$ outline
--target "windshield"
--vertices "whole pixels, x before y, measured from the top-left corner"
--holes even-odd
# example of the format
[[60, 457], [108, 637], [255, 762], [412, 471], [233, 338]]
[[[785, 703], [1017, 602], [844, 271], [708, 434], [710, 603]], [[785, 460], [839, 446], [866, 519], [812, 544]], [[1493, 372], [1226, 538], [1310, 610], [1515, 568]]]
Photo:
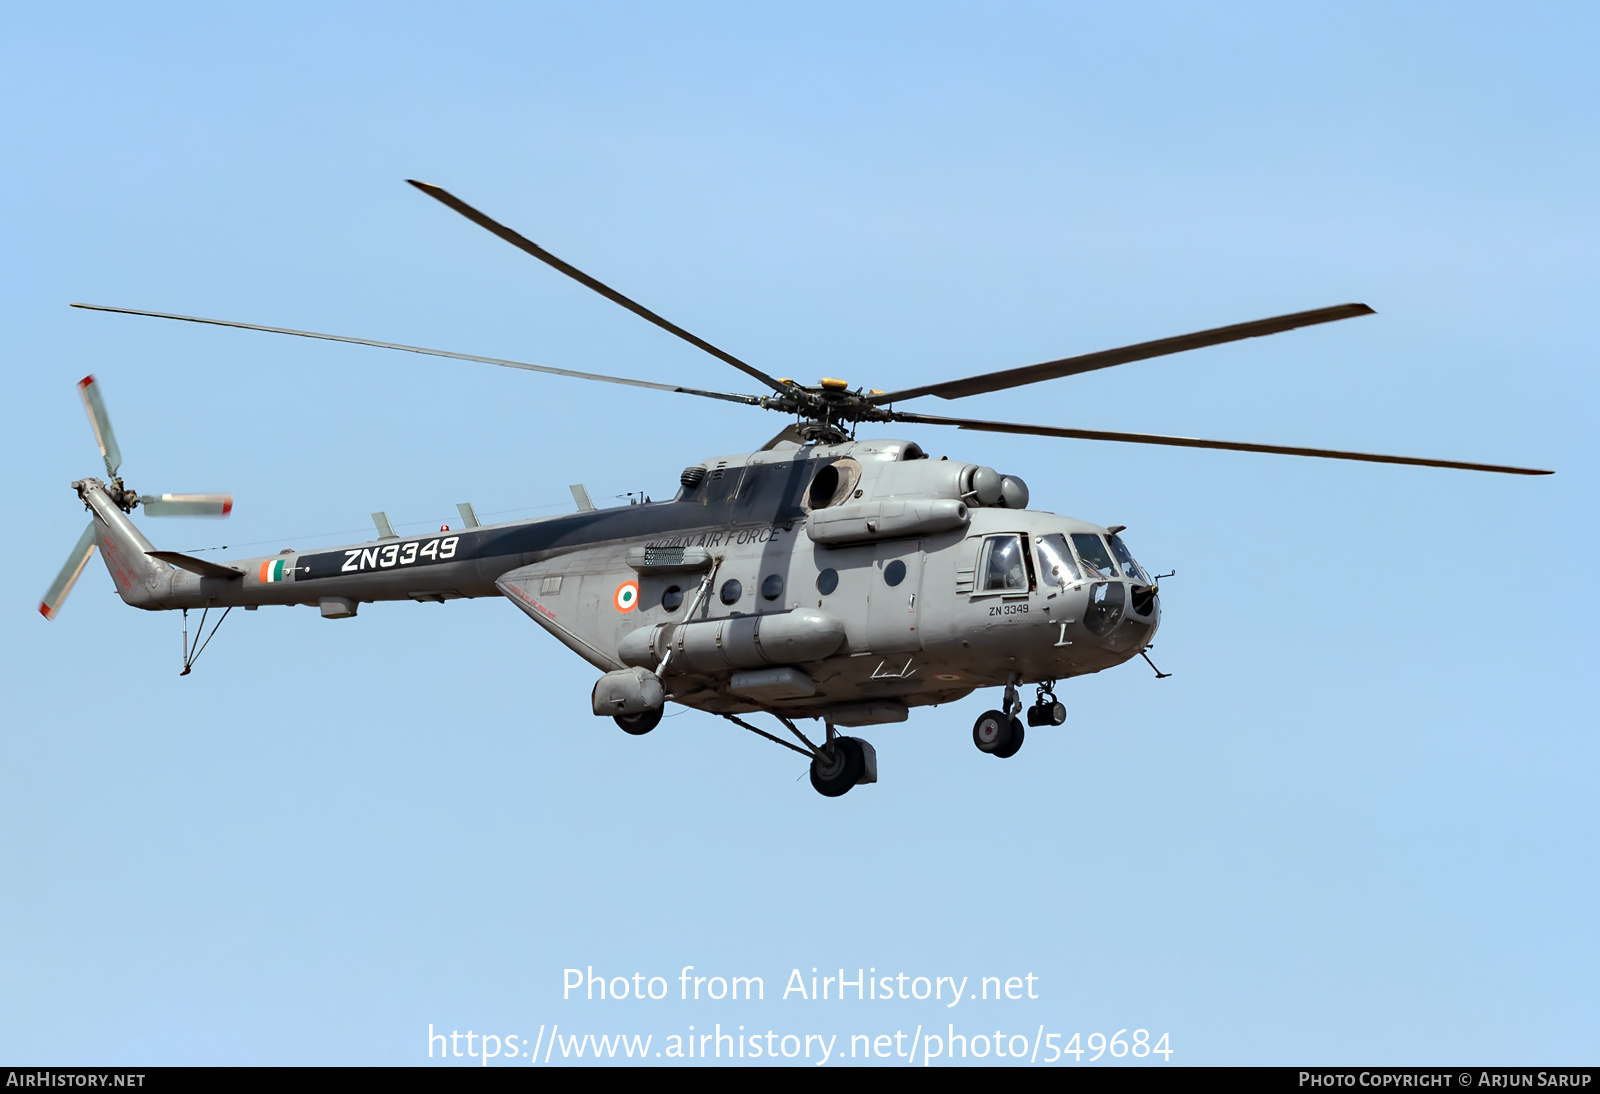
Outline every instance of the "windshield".
[[1063, 534], [1048, 534], [1038, 540], [1039, 574], [1044, 585], [1055, 587], [1081, 580], [1081, 574]]
[[1151, 584], [1149, 577], [1134, 559], [1125, 544], [1118, 535], [1113, 534], [1109, 536], [1110, 546], [1118, 561], [1122, 564], [1124, 571], [1128, 576], [1145, 584]]
[[1076, 533], [1071, 538], [1079, 556], [1085, 565], [1097, 572], [1095, 576], [1118, 576], [1118, 571], [1099, 536], [1094, 534]]

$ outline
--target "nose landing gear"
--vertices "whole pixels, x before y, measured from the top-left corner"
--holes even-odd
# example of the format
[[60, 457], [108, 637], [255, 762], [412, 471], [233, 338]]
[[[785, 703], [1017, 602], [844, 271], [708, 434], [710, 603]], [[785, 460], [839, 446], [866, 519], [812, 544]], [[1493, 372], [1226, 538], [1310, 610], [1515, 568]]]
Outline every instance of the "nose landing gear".
[[1010, 758], [1021, 748], [1025, 737], [1025, 731], [1020, 720], [1014, 714], [1021, 709], [1021, 701], [1017, 694], [1017, 676], [1013, 673], [1006, 683], [1002, 711], [987, 711], [976, 721], [973, 731], [974, 744], [980, 751], [1002, 758]]
[[980, 751], [1002, 758], [1008, 758], [1016, 754], [1023, 744], [1025, 733], [1022, 723], [1010, 714], [1000, 711], [991, 710], [978, 717], [973, 729], [973, 742]]
[[[1002, 758], [1014, 756], [1025, 740], [1025, 730], [1022, 721], [1015, 716], [1021, 711], [1022, 703], [1017, 694], [1017, 680], [1014, 675], [1006, 687], [1002, 710], [986, 711], [976, 722], [973, 729], [974, 744], [980, 751]], [[1066, 719], [1066, 708], [1055, 696], [1052, 682], [1039, 685], [1035, 703], [1029, 708], [1026, 717], [1027, 725], [1033, 727], [1063, 725]]]

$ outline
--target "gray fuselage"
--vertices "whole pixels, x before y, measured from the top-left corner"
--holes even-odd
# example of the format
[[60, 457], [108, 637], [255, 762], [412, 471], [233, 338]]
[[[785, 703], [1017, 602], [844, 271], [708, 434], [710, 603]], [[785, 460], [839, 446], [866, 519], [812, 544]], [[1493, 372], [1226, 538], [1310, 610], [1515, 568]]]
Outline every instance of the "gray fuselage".
[[688, 469], [676, 499], [354, 545], [208, 564], [170, 554], [161, 562], [136, 528], [99, 493], [88, 491], [107, 565], [125, 602], [150, 610], [261, 605], [319, 605], [330, 618], [351, 616], [360, 602], [504, 596], [602, 673], [640, 664], [661, 670], [664, 687], [675, 701], [720, 713], [768, 710], [800, 717], [825, 715], [847, 725], [904, 719], [908, 707], [950, 701], [985, 686], [1061, 680], [1119, 665], [1147, 647], [1161, 619], [1155, 585], [1107, 528], [1054, 514], [981, 502], [971, 488], [975, 466], [927, 458], [910, 441], [870, 440], [831, 445], [782, 443], [759, 452], [710, 460]]

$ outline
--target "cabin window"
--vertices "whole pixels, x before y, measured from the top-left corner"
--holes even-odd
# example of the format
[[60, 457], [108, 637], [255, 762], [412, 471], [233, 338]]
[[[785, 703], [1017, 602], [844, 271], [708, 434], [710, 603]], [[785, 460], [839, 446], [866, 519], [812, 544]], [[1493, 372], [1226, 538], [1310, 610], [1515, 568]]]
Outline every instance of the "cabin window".
[[765, 600], [772, 601], [779, 599], [782, 595], [784, 590], [784, 578], [778, 574], [771, 574], [764, 579], [761, 586], [761, 595]]
[[907, 574], [907, 568], [904, 560], [896, 559], [888, 563], [883, 570], [883, 578], [886, 584], [891, 587], [896, 587], [904, 580]]
[[830, 595], [837, 589], [839, 582], [839, 576], [837, 570], [830, 568], [822, 570], [816, 581], [816, 587], [819, 593], [824, 596]]
[[738, 602], [742, 596], [742, 585], [737, 579], [728, 579], [721, 587], [719, 595], [722, 603], [726, 605], [732, 605]]
[[684, 597], [683, 591], [679, 586], [671, 585], [664, 590], [661, 599], [661, 607], [669, 612], [676, 611], [682, 604]]

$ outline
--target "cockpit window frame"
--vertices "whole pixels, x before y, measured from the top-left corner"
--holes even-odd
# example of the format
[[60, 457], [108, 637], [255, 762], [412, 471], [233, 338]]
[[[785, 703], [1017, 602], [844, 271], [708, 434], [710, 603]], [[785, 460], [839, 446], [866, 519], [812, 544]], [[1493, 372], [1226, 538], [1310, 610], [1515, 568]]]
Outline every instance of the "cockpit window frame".
[[[1034, 536], [1033, 547], [1038, 554], [1039, 584], [1041, 588], [1061, 589], [1084, 581], [1082, 573], [1068, 534], [1063, 531]], [[1064, 572], [1047, 574], [1044, 554], [1047, 550], [1060, 557], [1061, 566], [1054, 569], [1064, 568]], [[1059, 540], [1060, 550], [1055, 545], [1046, 541]]]
[[[993, 596], [1025, 597], [1033, 594], [1037, 588], [1036, 569], [1032, 562], [1030, 537], [1024, 532], [1000, 532], [985, 535], [980, 546], [974, 577], [972, 595], [976, 597]], [[987, 574], [995, 546], [1004, 541], [1014, 541], [1021, 554], [1026, 587], [987, 588]]]
[[[1116, 560], [1102, 536], [1094, 532], [1075, 532], [1067, 536], [1088, 580], [1116, 579], [1122, 576]], [[1109, 571], [1090, 561], [1084, 554], [1082, 546], [1079, 542], [1080, 538], [1087, 538], [1097, 543], [1109, 566]]]
[[1105, 537], [1113, 558], [1118, 564], [1126, 577], [1135, 582], [1147, 585], [1151, 584], [1150, 578], [1117, 533], [1110, 533]]

